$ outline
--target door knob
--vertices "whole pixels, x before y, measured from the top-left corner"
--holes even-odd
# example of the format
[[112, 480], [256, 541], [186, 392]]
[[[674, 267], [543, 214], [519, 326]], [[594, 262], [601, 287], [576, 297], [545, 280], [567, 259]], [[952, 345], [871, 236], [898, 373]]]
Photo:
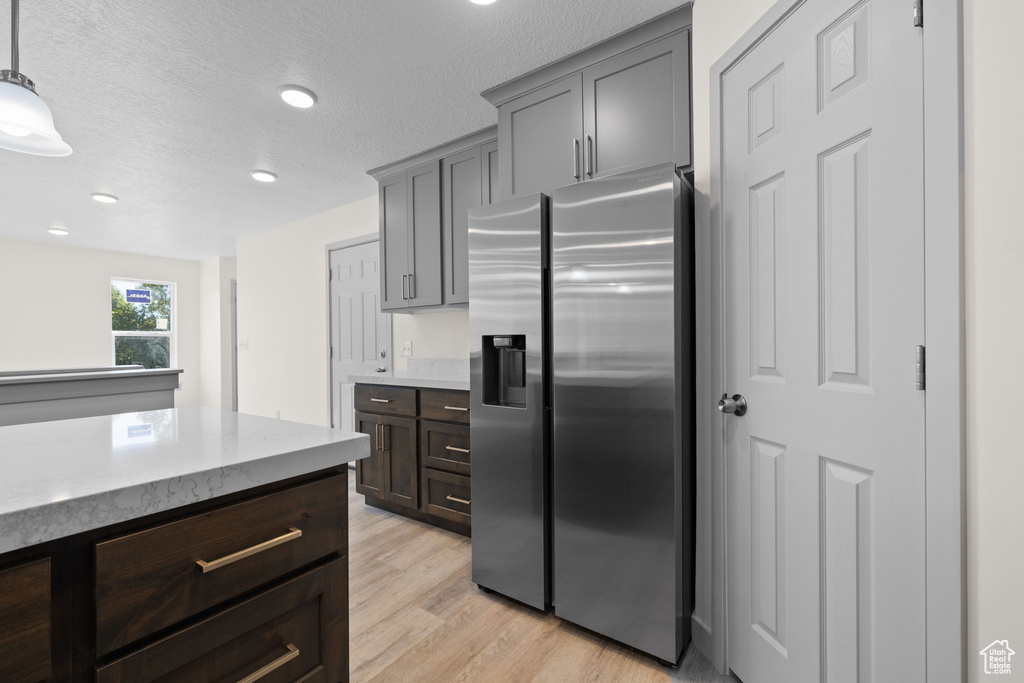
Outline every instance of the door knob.
[[377, 367], [376, 369], [375, 367], [375, 372], [379, 373], [383, 373], [387, 371], [387, 368], [385, 367]]
[[738, 417], [743, 416], [747, 410], [747, 404], [746, 400], [743, 396], [738, 394], [734, 395], [730, 398], [728, 394], [724, 394], [718, 404], [718, 409], [721, 413], [728, 414], [733, 414]]

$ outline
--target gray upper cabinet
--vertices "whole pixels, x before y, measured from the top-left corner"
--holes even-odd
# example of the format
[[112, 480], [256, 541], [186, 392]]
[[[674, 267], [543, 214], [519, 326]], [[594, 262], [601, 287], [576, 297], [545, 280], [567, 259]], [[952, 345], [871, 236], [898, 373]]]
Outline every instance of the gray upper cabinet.
[[500, 201], [501, 196], [500, 192], [499, 149], [499, 143], [495, 141], [482, 146], [483, 176], [483, 204], [488, 205]]
[[396, 310], [422, 306], [436, 306], [442, 303], [441, 261], [440, 162], [432, 161], [380, 180], [379, 194], [381, 261], [381, 310]]
[[435, 306], [442, 304], [441, 219], [440, 205], [441, 189], [440, 161], [431, 161], [408, 171], [409, 217], [412, 259], [409, 265], [408, 299], [410, 307]]
[[390, 310], [408, 307], [407, 291], [409, 254], [408, 210], [406, 192], [406, 173], [402, 172], [381, 180], [379, 185], [380, 242], [381, 256], [381, 310]]
[[677, 166], [689, 165], [691, 158], [689, 31], [682, 31], [650, 44], [631, 50], [583, 70], [583, 78], [586, 178], [591, 179], [666, 162], [675, 162]]
[[370, 171], [379, 184], [382, 311], [411, 312], [435, 310], [452, 305], [463, 307], [468, 304], [468, 210], [498, 199], [498, 148], [494, 126], [401, 161]]
[[667, 162], [686, 168], [692, 164], [690, 34], [693, 7], [687, 2], [676, 9], [593, 46], [482, 93], [484, 97], [498, 108], [498, 132], [501, 172], [501, 199], [507, 199], [540, 191], [550, 193], [554, 188], [603, 176]]
[[482, 205], [484, 192], [483, 177], [484, 156], [480, 146], [446, 158], [442, 161], [443, 195], [444, 274], [445, 298], [446, 303], [469, 303], [468, 273], [468, 210]]
[[541, 191], [549, 192], [554, 188], [575, 182], [580, 179], [582, 162], [581, 149], [583, 134], [583, 79], [581, 74], [574, 74], [527, 94], [499, 107], [499, 134], [501, 193], [504, 199]]

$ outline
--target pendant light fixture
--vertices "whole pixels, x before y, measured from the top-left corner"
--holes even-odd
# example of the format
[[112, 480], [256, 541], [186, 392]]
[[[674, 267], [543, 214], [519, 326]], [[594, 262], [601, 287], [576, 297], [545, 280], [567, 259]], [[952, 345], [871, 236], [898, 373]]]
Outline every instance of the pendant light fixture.
[[70, 155], [72, 150], [55, 129], [50, 109], [36, 93], [34, 83], [26, 76], [19, 72], [19, 0], [11, 0], [11, 70], [0, 70], [0, 148], [36, 155], [57, 157]]

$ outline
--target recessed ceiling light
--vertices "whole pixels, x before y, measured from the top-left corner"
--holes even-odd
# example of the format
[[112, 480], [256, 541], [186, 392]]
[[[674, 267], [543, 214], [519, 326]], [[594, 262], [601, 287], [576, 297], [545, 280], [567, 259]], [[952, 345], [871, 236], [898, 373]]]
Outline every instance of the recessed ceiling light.
[[279, 93], [282, 99], [288, 104], [294, 107], [301, 108], [310, 108], [316, 103], [317, 99], [315, 93], [308, 89], [297, 85], [287, 85], [279, 88]]
[[263, 170], [255, 170], [251, 172], [251, 176], [256, 180], [260, 182], [267, 183], [273, 182], [277, 179], [277, 175], [271, 172]]
[[118, 197], [109, 194], [101, 193], [94, 193], [90, 196], [96, 201], [102, 203], [112, 204], [118, 202]]
[[51, 234], [57, 236], [65, 236], [69, 235], [69, 231], [65, 229], [61, 228], [52, 228], [47, 231]]
[[471, 0], [474, 4], [483, 5], [487, 5], [491, 4], [495, 2], [495, 0]]

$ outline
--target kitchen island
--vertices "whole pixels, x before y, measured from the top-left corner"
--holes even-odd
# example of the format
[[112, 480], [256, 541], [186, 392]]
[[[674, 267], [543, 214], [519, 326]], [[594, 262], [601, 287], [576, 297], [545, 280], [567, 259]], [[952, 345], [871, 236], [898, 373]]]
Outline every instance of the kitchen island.
[[0, 681], [169, 681], [240, 680], [262, 672], [268, 680], [344, 681], [348, 679], [347, 562], [347, 464], [370, 454], [366, 435], [203, 408], [182, 408], [0, 427], [0, 664]]

